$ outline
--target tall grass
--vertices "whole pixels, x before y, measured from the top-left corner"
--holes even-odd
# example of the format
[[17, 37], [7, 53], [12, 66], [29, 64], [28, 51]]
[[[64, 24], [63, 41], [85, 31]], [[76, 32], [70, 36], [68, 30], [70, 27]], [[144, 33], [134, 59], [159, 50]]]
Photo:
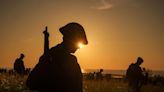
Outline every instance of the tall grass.
[[[84, 80], [84, 92], [128, 92], [128, 84], [127, 82], [123, 80], [118, 80], [112, 79], [108, 81], [106, 80], [99, 81], [93, 80], [95, 81], [88, 80]], [[146, 84], [148, 85], [143, 85], [142, 90], [141, 88], [141, 92], [164, 92], [164, 86], [154, 86], [150, 84]]]
[[[112, 80], [104, 80], [100, 81], [94, 80], [84, 80], [83, 83], [84, 85], [83, 86], [84, 92], [127, 92], [128, 89], [128, 85], [126, 81], [124, 80], [114, 79], [110, 79]], [[25, 85], [25, 83], [27, 76], [23, 76], [12, 74], [14, 75], [10, 75], [6, 73], [4, 74], [0, 74], [0, 92], [38, 92], [36, 91], [32, 91], [28, 89]], [[162, 86], [154, 86], [149, 84], [147, 85], [142, 87], [142, 92], [164, 92], [164, 87]]]

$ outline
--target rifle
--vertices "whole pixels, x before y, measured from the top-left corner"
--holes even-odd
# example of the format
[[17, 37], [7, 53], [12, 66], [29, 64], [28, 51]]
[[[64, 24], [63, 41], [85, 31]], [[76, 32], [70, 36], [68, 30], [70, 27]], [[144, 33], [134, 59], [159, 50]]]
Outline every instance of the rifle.
[[46, 25], [44, 32], [43, 30], [44, 38], [44, 54], [49, 51], [49, 38], [48, 27]]
[[39, 62], [30, 73], [26, 81], [27, 88], [28, 87], [30, 88], [28, 89], [35, 90], [41, 89], [41, 87], [43, 87], [45, 81], [43, 81], [43, 78], [46, 78], [41, 76], [44, 76], [46, 69], [47, 71], [47, 67], [48, 67], [46, 62], [49, 60], [49, 57], [46, 56], [48, 56], [47, 53], [49, 50], [49, 41], [48, 37], [49, 39], [49, 34], [47, 30], [47, 26], [46, 25], [44, 32], [43, 30], [44, 38], [44, 51], [43, 55], [39, 58]]

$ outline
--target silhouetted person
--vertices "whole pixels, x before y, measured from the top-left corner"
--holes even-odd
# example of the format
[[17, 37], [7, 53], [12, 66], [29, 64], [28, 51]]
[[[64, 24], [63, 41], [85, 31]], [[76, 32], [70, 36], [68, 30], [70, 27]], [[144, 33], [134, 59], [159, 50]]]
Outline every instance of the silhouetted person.
[[129, 87], [131, 91], [132, 89], [132, 92], [141, 92], [142, 83], [144, 78], [144, 76], [142, 72], [142, 70], [140, 66], [143, 62], [143, 59], [140, 57], [139, 56], [136, 63], [133, 63], [128, 67], [126, 75], [129, 83]]
[[24, 74], [25, 70], [24, 61], [23, 63], [24, 54], [20, 54], [20, 57], [15, 60], [14, 65], [14, 69], [16, 72], [16, 73], [20, 74]]
[[87, 74], [86, 77], [87, 80], [94, 80], [95, 78], [95, 72], [91, 73], [91, 72]]
[[26, 67], [25, 72], [26, 75], [30, 73], [31, 69], [32, 68], [27, 68]]
[[103, 80], [103, 73], [102, 75], [103, 69], [100, 69], [100, 71], [96, 73], [96, 80]]
[[36, 90], [47, 92], [83, 92], [82, 81], [82, 75], [81, 70], [76, 58], [72, 53], [76, 53], [75, 52], [79, 47], [78, 48], [78, 43], [80, 42], [84, 44], [88, 44], [88, 43], [85, 32], [83, 28], [80, 24], [76, 23], [70, 23], [59, 29], [63, 36], [63, 42], [54, 47], [53, 47], [46, 53], [40, 57], [39, 62], [31, 72], [28, 77], [27, 81], [26, 82], [27, 86], [31, 89]]
[[7, 73], [7, 69], [5, 68], [0, 68], [0, 74], [3, 73]]

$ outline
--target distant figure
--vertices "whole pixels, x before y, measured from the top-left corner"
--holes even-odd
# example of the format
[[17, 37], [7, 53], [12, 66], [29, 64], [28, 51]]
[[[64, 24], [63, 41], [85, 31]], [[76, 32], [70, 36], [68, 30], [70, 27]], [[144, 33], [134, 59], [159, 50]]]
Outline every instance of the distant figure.
[[78, 43], [80, 42], [84, 44], [88, 44], [88, 43], [85, 32], [83, 28], [80, 24], [76, 23], [72, 22], [74, 23], [70, 23], [64, 26], [59, 29], [63, 36], [63, 42], [62, 42], [56, 46], [51, 48], [47, 53], [45, 53], [40, 57], [39, 62], [31, 72], [28, 77], [26, 83], [28, 87], [32, 90], [36, 90], [44, 92], [83, 92], [82, 81], [82, 73], [79, 65], [76, 58], [72, 53], [76, 53], [75, 52], [79, 47], [78, 48]]
[[145, 69], [147, 68], [143, 68], [142, 71], [144, 76], [143, 83], [145, 85], [148, 83], [149, 73], [150, 72]]
[[91, 73], [91, 72], [87, 74], [86, 77], [87, 80], [94, 80], [95, 78], [95, 72]]
[[7, 73], [7, 69], [5, 68], [0, 68], [0, 74], [3, 73]]
[[15, 60], [14, 65], [14, 69], [16, 72], [16, 73], [20, 74], [24, 74], [25, 70], [24, 61], [23, 63], [24, 54], [20, 54], [20, 57]]
[[96, 73], [96, 80], [103, 80], [103, 73], [102, 75], [103, 69], [100, 69], [100, 71]]
[[143, 59], [140, 57], [138, 57], [137, 62], [133, 64], [133, 63], [129, 66], [127, 70], [126, 75], [127, 78], [129, 83], [129, 87], [131, 91], [129, 92], [133, 91], [131, 92], [141, 92], [142, 83], [144, 78], [144, 76], [142, 72], [142, 70], [140, 66], [143, 62]]
[[32, 68], [26, 68], [25, 70], [25, 74], [28, 75], [30, 73], [31, 69]]

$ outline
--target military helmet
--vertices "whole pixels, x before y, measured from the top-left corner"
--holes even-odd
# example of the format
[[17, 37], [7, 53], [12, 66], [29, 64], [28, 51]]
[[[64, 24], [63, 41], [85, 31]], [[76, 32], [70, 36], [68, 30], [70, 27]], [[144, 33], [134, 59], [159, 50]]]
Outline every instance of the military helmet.
[[21, 52], [20, 57], [24, 58], [24, 54], [22, 53]]
[[82, 27], [83, 26], [78, 23], [72, 22], [70, 23], [69, 23], [59, 29], [59, 30], [65, 38], [69, 40], [76, 41], [80, 42], [84, 44], [88, 44], [87, 38], [85, 32], [84, 28]]
[[144, 60], [140, 57], [137, 58], [137, 63], [139, 63], [139, 64], [143, 63]]

